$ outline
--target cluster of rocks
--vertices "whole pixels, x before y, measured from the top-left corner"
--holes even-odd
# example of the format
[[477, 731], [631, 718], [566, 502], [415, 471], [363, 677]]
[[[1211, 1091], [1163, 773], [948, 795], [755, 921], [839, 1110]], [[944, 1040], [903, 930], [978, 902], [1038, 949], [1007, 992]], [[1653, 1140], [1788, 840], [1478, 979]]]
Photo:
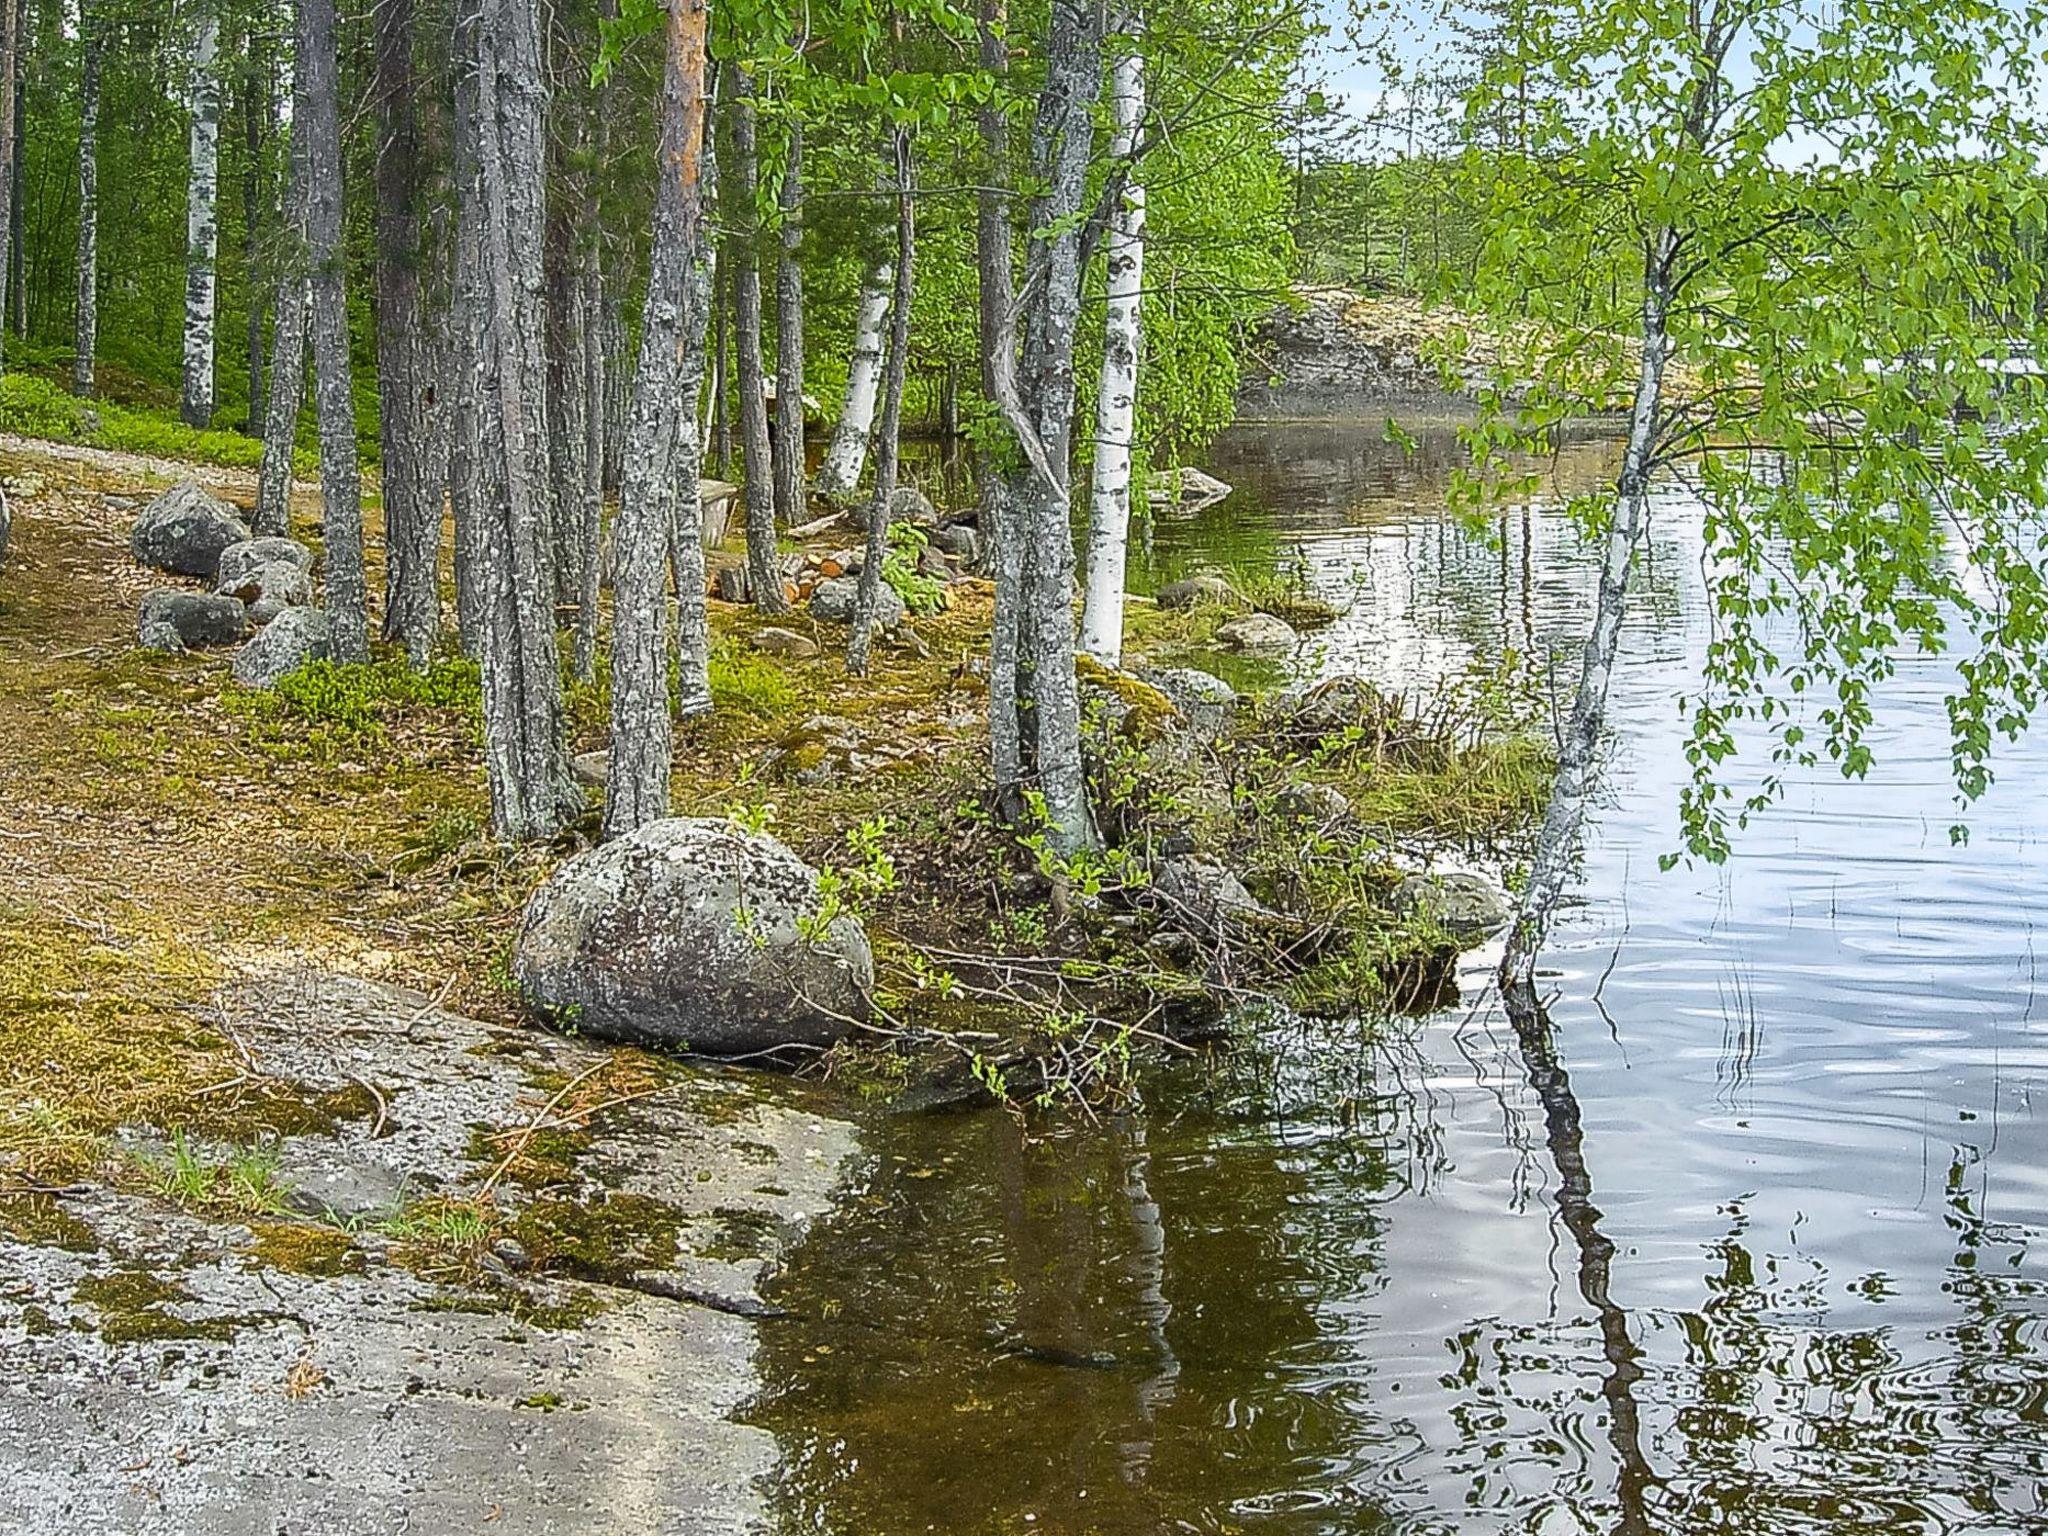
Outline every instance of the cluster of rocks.
[[138, 640], [147, 648], [173, 653], [235, 645], [257, 630], [234, 662], [235, 680], [251, 687], [270, 687], [299, 666], [330, 654], [327, 617], [314, 606], [311, 550], [285, 537], [256, 537], [236, 508], [187, 479], [159, 496], [139, 512], [130, 541], [137, 562], [169, 573], [203, 579], [212, 586], [208, 593], [173, 586], [146, 593], [138, 614]]

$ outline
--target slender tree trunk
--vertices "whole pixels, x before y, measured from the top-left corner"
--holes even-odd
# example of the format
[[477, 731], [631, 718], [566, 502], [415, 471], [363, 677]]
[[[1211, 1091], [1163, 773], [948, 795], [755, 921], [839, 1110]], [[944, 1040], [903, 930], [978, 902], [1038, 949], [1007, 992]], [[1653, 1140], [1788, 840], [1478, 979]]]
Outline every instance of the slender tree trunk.
[[478, 52], [473, 95], [477, 179], [468, 213], [478, 223], [473, 249], [482, 266], [470, 290], [481, 300], [478, 321], [480, 442], [477, 460], [477, 574], [480, 585], [486, 759], [495, 829], [507, 839], [546, 839], [559, 833], [583, 808], [571, 775], [565, 741], [546, 511], [550, 485], [545, 344], [545, 281], [543, 256], [546, 93], [542, 68], [537, 0], [484, 0], [475, 34]]
[[[1029, 669], [1029, 745], [1045, 819], [1044, 833], [1053, 847], [1067, 853], [1095, 842], [1080, 748], [1080, 708], [1071, 599], [1074, 575], [1068, 463], [1075, 387], [1073, 354], [1081, 301], [1080, 224], [1093, 145], [1092, 114], [1099, 88], [1100, 15], [1089, 0], [1053, 0], [1045, 69], [1033, 136], [1034, 174], [1044, 190], [1034, 202], [1023, 327], [1015, 381], [998, 380], [1000, 401], [1027, 464], [1011, 476], [1007, 499], [1016, 525], [1004, 532], [1028, 546], [1029, 556], [1019, 574], [1018, 670]], [[1013, 796], [1025, 786], [999, 783], [998, 792]]]
[[453, 559], [459, 643], [465, 655], [482, 660], [485, 633], [484, 584], [480, 567], [483, 547], [481, 378], [485, 364], [482, 336], [484, 322], [480, 122], [478, 104], [479, 17], [473, 6], [458, 9], [452, 38], [455, 90], [453, 173], [459, 198], [459, 213], [454, 242], [451, 343], [451, 369], [454, 383], [448, 463], [448, 497], [454, 525]]
[[413, 0], [383, 0], [371, 10], [379, 140], [374, 179], [377, 200], [375, 297], [386, 556], [386, 591], [383, 639], [403, 645], [414, 666], [423, 668], [431, 658], [439, 617], [439, 556], [442, 480], [430, 475], [421, 417], [436, 381], [427, 351], [423, 274], [422, 167]]
[[781, 237], [777, 276], [777, 441], [775, 445], [775, 508], [778, 519], [787, 527], [805, 521], [804, 289], [800, 257], [803, 233], [803, 167], [804, 133], [802, 122], [792, 119], [788, 125], [787, 163], [780, 197]]
[[184, 371], [181, 414], [186, 424], [202, 428], [211, 424], [215, 397], [214, 371], [217, 294], [218, 219], [218, 146], [220, 107], [218, 52], [220, 24], [215, 0], [203, 0], [196, 18], [191, 80], [193, 102], [189, 148], [187, 256], [184, 339]]
[[20, 55], [20, 12], [13, 0], [0, 0], [0, 252], [11, 252], [18, 234], [14, 215], [18, 191], [18, 67]]
[[1580, 682], [1560, 748], [1556, 780], [1499, 973], [1510, 1008], [1529, 1014], [1536, 1006], [1534, 983], [1537, 956], [1577, 852], [1586, 813], [1594, 793], [1599, 738], [1604, 725], [1606, 699], [1624, 618], [1631, 567], [1646, 525], [1649, 481], [1661, 426], [1663, 376], [1669, 352], [1667, 325], [1671, 296], [1671, 269], [1678, 243], [1675, 233], [1661, 230], [1647, 245], [1639, 377], [1617, 490], [1615, 514], [1606, 537], [1593, 627], [1585, 644]]
[[327, 606], [334, 657], [343, 662], [362, 662], [368, 658], [368, 623], [359, 468], [347, 315], [343, 234], [343, 196], [334, 0], [300, 0], [297, 66], [305, 78], [306, 126], [307, 224], [315, 398], [319, 432]]
[[[714, 709], [710, 681], [711, 648], [700, 475], [706, 443], [695, 416], [707, 369], [707, 340], [714, 301], [714, 243], [700, 213], [700, 233], [689, 275], [682, 368], [677, 391], [684, 413], [677, 431], [675, 462], [670, 476], [675, 488], [670, 539], [676, 610], [677, 712], [686, 718]], [[699, 210], [717, 207], [717, 158], [708, 109], [702, 147]]]
[[821, 497], [837, 500], [853, 497], [863, 472], [878, 398], [894, 275], [887, 260], [878, 263], [863, 282], [856, 317], [855, 334], [842, 408], [816, 479], [815, 489]]
[[773, 491], [773, 470], [762, 341], [763, 310], [758, 257], [758, 155], [752, 82], [740, 71], [732, 103], [733, 202], [739, 222], [734, 265], [734, 335], [737, 358], [738, 409], [745, 463], [744, 501], [748, 576], [752, 603], [759, 612], [777, 614], [788, 611], [780, 571]]
[[899, 128], [894, 137], [897, 190], [897, 243], [891, 329], [874, 497], [869, 518], [864, 562], [858, 585], [846, 661], [847, 671], [854, 676], [866, 675], [875, 614], [889, 542], [892, 503], [896, 487], [902, 407], [907, 366], [910, 312], [914, 291], [914, 200], [908, 131]]
[[[992, 771], [1001, 796], [1013, 802], [1025, 776], [1023, 714], [1029, 695], [1019, 690], [1018, 641], [1025, 613], [1026, 542], [1017, 537], [1007, 502], [1005, 469], [985, 444], [979, 447], [980, 525], [996, 587], [991, 636], [990, 705]], [[1014, 230], [1006, 187], [1009, 176], [1009, 131], [998, 90], [979, 111], [982, 189], [978, 194], [976, 239], [981, 382], [985, 398], [995, 401], [1003, 389], [1004, 365], [1014, 347]], [[979, 0], [979, 63], [998, 82], [1008, 69], [1006, 0]], [[1021, 800], [1004, 806], [1012, 817], [1021, 810]]]
[[733, 266], [729, 233], [724, 238], [713, 262], [712, 367], [710, 390], [710, 449], [714, 474], [722, 480], [732, 473], [733, 446], [729, 325], [733, 284]]
[[[1107, 233], [1105, 342], [1099, 382], [1087, 576], [1081, 647], [1107, 666], [1120, 666], [1132, 487], [1132, 458], [1141, 335], [1139, 314], [1143, 274], [1145, 195], [1133, 167]], [[1143, 108], [1143, 58], [1137, 35], [1142, 22], [1133, 11], [1121, 23], [1129, 44], [1113, 65], [1111, 163], [1128, 163], [1134, 154]]]
[[244, 224], [243, 256], [249, 295], [246, 340], [249, 409], [246, 428], [252, 433], [262, 432], [266, 419], [265, 303], [259, 274], [263, 271], [263, 235], [269, 212], [264, 161], [267, 134], [275, 116], [273, 61], [268, 37], [262, 27], [267, 17], [252, 17], [246, 31], [248, 57], [241, 92], [244, 161], [241, 184]]
[[[602, 513], [607, 388], [603, 339], [604, 279], [602, 257], [595, 243], [584, 243], [581, 269], [576, 276], [575, 302], [579, 307], [582, 356], [574, 362], [581, 372], [581, 421], [564, 422], [565, 435], [581, 429], [580, 482], [575, 510], [577, 530], [575, 544], [576, 606], [573, 664], [576, 679], [586, 683], [594, 678], [596, 646], [600, 626]], [[588, 228], [596, 228], [596, 205], [594, 197], [587, 208]]]
[[605, 819], [606, 836], [619, 836], [668, 813], [671, 767], [670, 658], [665, 591], [679, 500], [694, 501], [696, 484], [679, 485], [673, 472], [680, 440], [695, 433], [694, 394], [683, 393], [691, 350], [701, 351], [701, 326], [692, 326], [690, 289], [702, 238], [701, 150], [704, 136], [706, 7], [703, 0], [670, 0], [660, 124], [654, 242], [626, 446], [625, 480], [615, 541], [611, 757]]
[[78, 167], [79, 201], [76, 266], [77, 289], [73, 390], [82, 399], [94, 395], [98, 312], [98, 194], [97, 145], [103, 41], [100, 19], [93, 0], [81, 0], [79, 21], [82, 47], [81, 112]]
[[294, 67], [292, 120], [284, 216], [281, 222], [270, 373], [258, 493], [252, 528], [259, 535], [282, 536], [288, 533], [297, 428], [303, 399], [309, 287], [306, 274], [307, 162], [307, 110], [304, 70]]

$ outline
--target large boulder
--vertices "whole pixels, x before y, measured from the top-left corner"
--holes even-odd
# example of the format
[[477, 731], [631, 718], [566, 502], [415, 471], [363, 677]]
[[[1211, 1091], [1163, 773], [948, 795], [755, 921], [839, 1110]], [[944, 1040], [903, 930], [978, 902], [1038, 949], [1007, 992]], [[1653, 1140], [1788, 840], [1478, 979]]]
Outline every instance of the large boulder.
[[1172, 926], [1212, 939], [1223, 939], [1245, 930], [1286, 926], [1287, 920], [1257, 900], [1234, 873], [1213, 859], [1187, 853], [1164, 860], [1154, 871], [1150, 895]]
[[978, 528], [968, 523], [955, 521], [937, 529], [932, 536], [932, 543], [945, 553], [954, 557], [969, 567], [977, 567], [982, 560], [983, 546]]
[[238, 600], [228, 597], [195, 593], [178, 589], [163, 589], [147, 593], [139, 607], [138, 639], [145, 648], [174, 653], [194, 649], [232, 645], [241, 639], [247, 624], [246, 610]]
[[1425, 918], [1460, 948], [1476, 945], [1508, 927], [1514, 912], [1506, 894], [1486, 878], [1468, 872], [1411, 876], [1401, 882], [1392, 893], [1391, 904], [1396, 913]]
[[1230, 621], [1219, 627], [1215, 635], [1216, 642], [1225, 649], [1254, 655], [1276, 655], [1291, 652], [1299, 642], [1296, 632], [1283, 621], [1268, 614], [1254, 613]]
[[1141, 668], [1136, 676], [1163, 694], [1185, 718], [1187, 733], [1204, 745], [1216, 743], [1230, 728], [1236, 715], [1238, 700], [1235, 690], [1226, 682], [1210, 673], [1195, 668]]
[[235, 680], [246, 687], [272, 689], [286, 676], [313, 661], [325, 659], [331, 655], [331, 633], [326, 614], [309, 606], [293, 606], [282, 609], [237, 655], [232, 668]]
[[187, 480], [158, 496], [140, 514], [133, 531], [131, 545], [134, 556], [141, 564], [180, 574], [214, 578], [223, 552], [231, 545], [249, 540], [252, 532], [233, 506], [212, 496], [194, 481]]
[[531, 899], [516, 945], [513, 972], [530, 1004], [591, 1037], [735, 1056], [829, 1046], [867, 1017], [874, 968], [866, 935], [857, 919], [841, 912], [824, 925], [818, 874], [776, 840], [712, 819], [674, 818], [654, 822], [565, 862]]
[[[816, 617], [839, 624], [850, 625], [853, 619], [859, 584], [858, 579], [849, 575], [821, 581], [810, 597], [810, 610]], [[904, 622], [907, 612], [903, 599], [884, 581], [877, 587], [875, 619], [885, 631], [893, 631]]]
[[285, 608], [310, 606], [314, 596], [310, 577], [304, 568], [289, 560], [278, 560], [238, 574], [233, 582], [223, 581], [216, 586], [220, 594], [233, 597], [247, 605], [250, 618], [259, 625], [268, 623]]
[[227, 591], [264, 567], [279, 562], [288, 563], [307, 573], [312, 571], [313, 559], [311, 550], [299, 541], [279, 536], [265, 536], [242, 541], [228, 546], [221, 552], [215, 574], [216, 590]]

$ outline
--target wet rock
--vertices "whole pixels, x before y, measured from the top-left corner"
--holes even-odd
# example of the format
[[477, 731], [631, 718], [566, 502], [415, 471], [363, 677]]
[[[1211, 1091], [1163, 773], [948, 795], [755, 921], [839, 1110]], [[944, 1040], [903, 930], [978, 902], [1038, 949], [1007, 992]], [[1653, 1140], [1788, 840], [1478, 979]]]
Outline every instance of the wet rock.
[[1511, 900], [1498, 886], [1481, 876], [1469, 872], [1410, 876], [1397, 886], [1389, 903], [1397, 913], [1425, 916], [1459, 947], [1473, 947], [1506, 928], [1513, 918]]
[[234, 598], [164, 588], [145, 595], [139, 608], [138, 639], [145, 648], [171, 652], [231, 645], [241, 640], [247, 623], [246, 609]]
[[130, 541], [133, 554], [140, 563], [174, 573], [214, 578], [223, 552], [231, 545], [250, 540], [250, 530], [233, 506], [212, 496], [194, 481], [187, 480], [158, 496], [139, 516]]
[[754, 649], [763, 654], [784, 659], [799, 660], [815, 658], [820, 654], [820, 647], [814, 639], [786, 628], [771, 626], [754, 632], [750, 642]]
[[1298, 643], [1297, 633], [1284, 622], [1268, 614], [1254, 613], [1225, 623], [1216, 631], [1215, 640], [1225, 649], [1250, 654], [1282, 654], [1292, 651]]
[[1282, 917], [1255, 899], [1235, 874], [1216, 861], [1191, 855], [1166, 859], [1153, 874], [1152, 895], [1176, 925], [1210, 938], [1221, 938], [1242, 927], [1284, 922]]
[[309, 606], [283, 608], [236, 656], [233, 667], [234, 679], [243, 686], [265, 689], [274, 687], [286, 676], [313, 661], [327, 659], [331, 654], [331, 632], [325, 613]]
[[219, 594], [233, 597], [247, 606], [250, 619], [259, 625], [267, 623], [285, 608], [311, 606], [314, 597], [311, 579], [306, 569], [289, 560], [276, 560], [238, 574], [235, 580], [219, 582], [216, 589]]
[[663, 819], [569, 860], [544, 884], [527, 909], [515, 950], [514, 975], [530, 1004], [596, 1038], [684, 1048], [715, 1055], [743, 1055], [831, 1045], [866, 1017], [874, 970], [867, 938], [858, 921], [842, 913], [818, 932], [805, 932], [822, 918], [817, 873], [776, 840], [712, 819]]
[[1204, 573], [1164, 586], [1154, 596], [1159, 607], [1171, 611], [1183, 611], [1206, 605], [1221, 606], [1239, 606], [1243, 601], [1232, 585], [1222, 577]]
[[1201, 744], [1212, 744], [1228, 732], [1235, 718], [1238, 700], [1236, 692], [1229, 684], [1207, 672], [1192, 668], [1144, 668], [1137, 673], [1138, 677], [1164, 695], [1184, 719], [1186, 732]]
[[610, 752], [606, 749], [576, 754], [571, 759], [572, 774], [578, 782], [591, 787], [601, 788], [608, 784], [610, 768]]
[[1157, 505], [1209, 505], [1229, 495], [1232, 488], [1214, 477], [1190, 466], [1184, 466], [1175, 471], [1154, 475], [1147, 489], [1148, 500]]
[[216, 587], [222, 590], [263, 567], [278, 562], [289, 563], [310, 574], [313, 566], [313, 554], [307, 546], [294, 539], [264, 535], [227, 546], [221, 553], [216, 572]]
[[[821, 582], [810, 597], [810, 610], [816, 617], [830, 622], [848, 625], [852, 623], [859, 583], [851, 576], [828, 579]], [[883, 630], [892, 631], [905, 621], [907, 610], [902, 598], [886, 582], [879, 585], [876, 595], [875, 619]]]

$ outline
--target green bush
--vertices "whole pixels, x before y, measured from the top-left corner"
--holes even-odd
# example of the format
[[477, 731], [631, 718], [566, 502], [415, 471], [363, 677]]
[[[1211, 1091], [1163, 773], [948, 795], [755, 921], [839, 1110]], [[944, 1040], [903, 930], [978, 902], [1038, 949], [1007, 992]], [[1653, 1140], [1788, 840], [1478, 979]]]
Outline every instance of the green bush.
[[727, 641], [715, 646], [710, 659], [709, 680], [715, 708], [771, 718], [792, 712], [801, 700], [797, 689], [784, 671], [767, 658]]
[[[0, 431], [50, 441], [64, 442], [160, 458], [232, 468], [253, 468], [261, 464], [262, 446], [258, 440], [233, 431], [194, 429], [182, 423], [173, 413], [103, 401], [89, 402], [76, 398], [45, 377], [16, 371], [0, 379]], [[310, 459], [301, 451], [302, 468], [311, 468]]]
[[271, 690], [230, 691], [222, 697], [227, 708], [261, 726], [291, 725], [309, 743], [320, 748], [337, 748], [352, 742], [383, 740], [389, 725], [411, 709], [451, 709], [474, 715], [480, 708], [480, 673], [476, 662], [459, 656], [436, 660], [425, 673], [415, 672], [402, 659], [386, 658], [358, 665], [316, 660], [287, 675]]

